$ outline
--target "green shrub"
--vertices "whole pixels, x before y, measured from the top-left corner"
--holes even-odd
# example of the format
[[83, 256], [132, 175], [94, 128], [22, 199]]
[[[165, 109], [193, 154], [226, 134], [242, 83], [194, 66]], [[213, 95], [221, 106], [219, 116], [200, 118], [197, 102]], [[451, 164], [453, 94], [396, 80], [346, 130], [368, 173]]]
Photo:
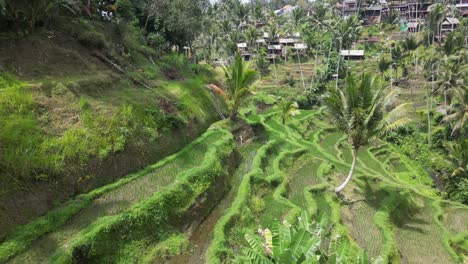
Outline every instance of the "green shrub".
[[165, 259], [166, 257], [180, 255], [183, 251], [187, 250], [190, 244], [187, 237], [183, 234], [179, 234], [177, 235], [173, 235], [168, 238], [151, 249], [150, 253], [145, 256], [143, 263], [154, 263], [155, 259]]
[[0, 167], [11, 174], [14, 177], [39, 177], [44, 178], [43, 172], [52, 171], [56, 171], [56, 163], [53, 155], [49, 156], [42, 147], [44, 139], [36, 118], [34, 115], [35, 105], [32, 97], [19, 82], [15, 81], [12, 77], [2, 73], [0, 76], [0, 106]]
[[135, 18], [135, 13], [134, 15], [135, 9], [135, 7], [131, 1], [127, 0], [117, 0], [116, 4], [115, 5], [117, 10], [116, 11], [117, 15], [129, 21], [133, 21]]
[[262, 198], [261, 198], [257, 196], [253, 196], [250, 201], [250, 207], [254, 213], [259, 213], [265, 210], [265, 203]]
[[101, 50], [106, 48], [109, 46], [103, 34], [93, 31], [86, 31], [81, 33], [78, 37], [78, 39], [79, 43], [86, 47], [90, 49], [96, 49]]

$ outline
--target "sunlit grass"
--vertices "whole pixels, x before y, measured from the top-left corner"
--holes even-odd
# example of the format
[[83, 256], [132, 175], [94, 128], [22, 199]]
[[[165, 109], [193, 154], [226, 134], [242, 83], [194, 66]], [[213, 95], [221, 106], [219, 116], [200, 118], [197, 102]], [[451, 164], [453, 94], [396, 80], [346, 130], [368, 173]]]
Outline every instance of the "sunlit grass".
[[422, 264], [431, 263], [454, 263], [448, 253], [443, 246], [440, 231], [433, 221], [433, 216], [429, 201], [425, 201], [424, 208], [411, 217], [407, 219], [400, 225], [395, 227], [395, 237], [399, 251], [401, 255], [402, 262], [407, 263], [418, 263]]
[[173, 182], [178, 174], [193, 167], [200, 165], [209, 146], [218, 140], [222, 134], [218, 133], [212, 133], [199, 144], [192, 145], [189, 149], [172, 161], [153, 171], [99, 197], [73, 217], [62, 227], [40, 238], [25, 252], [12, 260], [11, 263], [23, 263], [33, 260], [42, 261], [46, 261], [51, 254], [60, 246], [66, 246], [67, 242], [80, 231], [101, 217], [118, 214], [129, 208], [134, 204], [147, 198], [157, 191]]

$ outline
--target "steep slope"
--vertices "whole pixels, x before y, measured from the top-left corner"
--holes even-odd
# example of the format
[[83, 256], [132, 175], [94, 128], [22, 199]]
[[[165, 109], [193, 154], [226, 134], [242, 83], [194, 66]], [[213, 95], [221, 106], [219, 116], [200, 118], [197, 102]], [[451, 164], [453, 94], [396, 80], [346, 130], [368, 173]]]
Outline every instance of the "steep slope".
[[0, 37], [10, 41], [0, 41], [0, 73], [1, 105], [2, 131], [0, 138], [2, 144], [0, 174], [0, 240], [15, 226], [26, 223], [72, 197], [111, 182], [157, 161], [179, 150], [198, 136], [212, 123], [220, 118], [218, 113], [225, 110], [225, 106], [215, 102], [205, 85], [216, 81], [209, 65], [188, 65], [182, 55], [162, 56], [145, 44], [140, 32], [131, 25], [101, 22], [76, 18], [61, 18], [53, 28], [39, 30], [26, 36], [5, 35]]

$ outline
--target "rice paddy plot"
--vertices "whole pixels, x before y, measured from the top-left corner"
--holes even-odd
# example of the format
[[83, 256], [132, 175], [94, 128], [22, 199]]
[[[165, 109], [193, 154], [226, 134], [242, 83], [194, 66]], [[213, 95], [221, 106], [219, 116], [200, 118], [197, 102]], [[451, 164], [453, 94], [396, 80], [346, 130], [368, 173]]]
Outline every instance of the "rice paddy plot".
[[[211, 212], [200, 225], [195, 228], [189, 238], [190, 245], [188, 251], [180, 255], [171, 258], [166, 262], [175, 264], [182, 263], [196, 264], [205, 262], [205, 255], [213, 236], [214, 227], [220, 218], [230, 207], [238, 191], [238, 188], [243, 177], [252, 170], [252, 162], [257, 152], [256, 153], [257, 144], [250, 144], [240, 147], [239, 152], [243, 158], [241, 164], [239, 165], [231, 179], [230, 184], [231, 188], [228, 193]], [[154, 263], [158, 263], [156, 258]]]
[[[340, 157], [345, 163], [350, 164], [351, 164], [353, 157], [351, 146], [349, 144], [342, 142], [341, 142], [339, 146], [339, 148], [341, 151], [341, 157]], [[357, 167], [358, 166], [361, 164], [357, 163]], [[359, 158], [358, 161], [359, 163]]]
[[277, 156], [279, 151], [284, 147], [284, 144], [276, 144], [276, 145], [269, 149], [267, 152], [266, 158], [262, 161], [262, 163], [263, 177], [267, 177], [271, 176], [275, 173], [273, 165], [273, 161], [276, 156]]
[[364, 148], [360, 149], [358, 157], [367, 167], [378, 173], [383, 175], [387, 175], [387, 173], [384, 168], [385, 165], [381, 162], [375, 158], [373, 156], [368, 150], [368, 146]]
[[322, 140], [320, 142], [321, 147], [332, 155], [338, 158], [339, 153], [337, 148], [336, 147], [340, 142], [343, 135], [341, 132], [338, 132], [330, 130], [325, 130], [323, 136]]
[[388, 170], [394, 172], [398, 173], [403, 172], [407, 172], [408, 170], [405, 163], [401, 161], [401, 158], [395, 155], [388, 158], [387, 166]]
[[300, 113], [294, 116], [294, 119], [299, 120], [307, 119], [308, 118], [317, 114], [318, 112], [315, 110], [300, 110]]
[[444, 213], [443, 223], [447, 230], [454, 234], [465, 233], [463, 232], [468, 232], [468, 210], [461, 208], [452, 207], [447, 205], [444, 209], [445, 215]]
[[306, 202], [304, 198], [304, 188], [308, 186], [317, 184], [322, 181], [317, 177], [316, 172], [321, 162], [320, 160], [316, 159], [310, 154], [305, 154], [296, 159], [293, 160], [287, 164], [283, 170], [288, 175], [289, 183], [289, 199], [295, 204], [300, 207], [305, 208], [306, 206]]
[[384, 240], [383, 236], [381, 232], [374, 223], [374, 217], [376, 210], [363, 201], [359, 201], [347, 207], [343, 207], [341, 210], [344, 223], [351, 235], [362, 249], [366, 249], [371, 259], [375, 259], [379, 256]]
[[434, 222], [431, 207], [430, 201], [425, 201], [424, 208], [409, 218], [405, 219], [404, 223], [398, 226], [395, 226], [395, 238], [401, 258], [402, 263], [420, 264], [435, 263], [441, 264], [450, 263], [454, 263], [445, 248], [443, 247], [440, 230]]
[[260, 225], [263, 227], [270, 227], [274, 220], [279, 220], [283, 219], [283, 216], [291, 209], [288, 207], [286, 207], [274, 199], [273, 192], [270, 192], [263, 196], [262, 198], [265, 204], [265, 208], [260, 217], [259, 216], [260, 221]]
[[149, 197], [155, 192], [167, 186], [173, 182], [178, 174], [202, 163], [206, 150], [224, 134], [220, 133], [212, 133], [202, 140], [204, 141], [189, 146], [188, 149], [184, 149], [175, 159], [151, 172], [104, 194], [67, 221], [65, 225], [43, 236], [37, 240], [23, 253], [12, 259], [10, 263], [47, 263], [50, 256], [60, 247], [67, 247], [72, 238], [85, 228], [101, 217], [118, 214], [129, 208], [134, 204], [139, 202]]

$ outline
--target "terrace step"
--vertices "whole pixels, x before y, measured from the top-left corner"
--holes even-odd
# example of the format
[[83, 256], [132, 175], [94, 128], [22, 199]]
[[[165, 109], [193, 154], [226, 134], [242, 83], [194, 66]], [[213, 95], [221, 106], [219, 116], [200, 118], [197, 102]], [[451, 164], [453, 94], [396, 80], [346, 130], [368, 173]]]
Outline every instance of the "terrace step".
[[201, 164], [210, 145], [222, 138], [223, 133], [210, 131], [204, 134], [197, 140], [179, 152], [161, 161], [154, 165], [144, 174], [136, 177], [129, 181], [125, 181], [120, 185], [118, 184], [92, 201], [86, 206], [71, 216], [63, 225], [58, 227], [53, 231], [38, 238], [33, 242], [28, 249], [12, 259], [8, 263], [48, 263], [53, 254], [60, 248], [69, 246], [69, 244], [80, 232], [93, 224], [103, 217], [120, 214], [131, 208], [135, 204], [148, 198], [155, 193], [174, 182], [180, 174]]

